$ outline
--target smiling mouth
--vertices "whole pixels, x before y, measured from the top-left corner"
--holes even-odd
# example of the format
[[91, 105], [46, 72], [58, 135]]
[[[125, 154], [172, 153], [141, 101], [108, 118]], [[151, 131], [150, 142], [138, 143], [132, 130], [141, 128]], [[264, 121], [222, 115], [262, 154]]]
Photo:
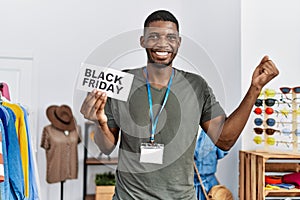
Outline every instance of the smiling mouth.
[[156, 51], [155, 53], [159, 56], [167, 56], [169, 52], [164, 51], [166, 52], [162, 52]]
[[164, 50], [155, 50], [151, 49], [153, 50], [147, 51], [148, 57], [150, 63], [154, 63], [158, 65], [162, 65], [159, 67], [164, 67], [168, 66], [172, 63], [173, 59], [173, 55], [172, 57], [173, 52], [172, 51]]

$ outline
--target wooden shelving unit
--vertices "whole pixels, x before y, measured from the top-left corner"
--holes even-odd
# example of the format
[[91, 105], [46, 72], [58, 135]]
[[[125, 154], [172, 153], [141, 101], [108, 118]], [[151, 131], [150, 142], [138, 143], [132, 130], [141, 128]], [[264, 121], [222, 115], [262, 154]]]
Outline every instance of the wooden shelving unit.
[[118, 161], [117, 158], [113, 158], [109, 159], [105, 158], [100, 159], [92, 158], [87, 158], [85, 161], [86, 165], [116, 165]]
[[87, 194], [87, 189], [86, 185], [87, 185], [88, 166], [103, 165], [117, 165], [118, 161], [118, 159], [116, 158], [99, 158], [89, 157], [88, 152], [88, 144], [92, 141], [88, 141], [92, 138], [89, 137], [89, 132], [91, 127], [95, 125], [94, 124], [90, 122], [86, 122], [85, 124], [84, 131], [84, 142], [85, 146], [84, 151], [84, 157], [83, 180], [83, 200], [95, 200], [95, 194]]
[[[239, 154], [240, 163], [239, 164], [239, 199], [244, 200], [264, 200], [268, 197], [300, 197], [300, 189], [293, 189], [265, 190], [265, 181], [265, 172], [286, 173], [299, 172], [300, 168], [300, 154], [294, 153], [287, 153], [255, 151], [240, 151]], [[267, 162], [272, 160], [272, 163]]]
[[95, 195], [93, 194], [87, 194], [89, 195], [85, 195], [84, 200], [95, 200]]

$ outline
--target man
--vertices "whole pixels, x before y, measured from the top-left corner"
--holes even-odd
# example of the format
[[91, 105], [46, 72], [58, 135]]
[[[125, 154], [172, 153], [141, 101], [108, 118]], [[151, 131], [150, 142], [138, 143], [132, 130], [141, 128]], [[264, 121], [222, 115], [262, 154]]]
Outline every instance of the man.
[[172, 64], [180, 46], [179, 25], [177, 20], [169, 11], [159, 10], [149, 15], [144, 24], [144, 34], [140, 38], [140, 45], [147, 50], [147, 67], [140, 68], [126, 71], [135, 75], [127, 103], [108, 98], [104, 92], [93, 90], [85, 99], [80, 110], [85, 118], [96, 122], [99, 127], [95, 136], [95, 141], [103, 153], [110, 154], [114, 149], [118, 141], [120, 130], [121, 134], [118, 165], [116, 172], [116, 186], [114, 199], [148, 199], [196, 199], [193, 180], [193, 157], [199, 124], [216, 145], [223, 150], [229, 150], [234, 144], [243, 130], [253, 106], [263, 86], [280, 73], [272, 61], [266, 55], [253, 72], [251, 85], [245, 97], [235, 111], [227, 117], [206, 82], [201, 76], [185, 72], [174, 68]]

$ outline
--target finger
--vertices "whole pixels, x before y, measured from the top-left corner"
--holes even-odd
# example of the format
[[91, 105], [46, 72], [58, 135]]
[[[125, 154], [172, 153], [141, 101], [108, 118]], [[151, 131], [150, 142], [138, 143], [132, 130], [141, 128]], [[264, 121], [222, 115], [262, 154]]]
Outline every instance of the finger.
[[279, 71], [276, 67], [274, 63], [270, 60], [266, 61], [262, 66], [262, 72], [269, 74], [279, 74]]
[[[94, 106], [95, 110], [104, 109], [105, 104], [106, 102], [106, 98], [107, 96], [105, 92], [101, 92], [97, 93], [97, 98], [96, 102]], [[102, 105], [104, 102], [104, 106]]]
[[84, 116], [85, 117], [86, 117], [90, 116], [90, 113], [97, 99], [97, 91], [94, 90], [88, 94], [83, 103], [80, 111]]
[[104, 108], [106, 104], [107, 100], [107, 96], [106, 93], [104, 93], [101, 98], [102, 98], [102, 103], [100, 107], [100, 110], [104, 110]]
[[96, 94], [97, 94], [97, 90], [93, 90], [92, 92], [89, 92], [84, 101], [84, 103], [86, 103], [90, 101], [95, 98]]
[[268, 65], [276, 67], [275, 66], [275, 65], [272, 60], [269, 59], [267, 60], [263, 63], [261, 64], [264, 65]]
[[94, 107], [94, 109], [96, 112], [99, 108], [100, 110], [101, 105], [103, 101], [101, 97], [102, 96], [99, 96], [96, 101], [93, 107]]
[[91, 115], [92, 110], [93, 106], [93, 102], [96, 102], [94, 101], [87, 101], [89, 102], [85, 102], [83, 103], [81, 108], [80, 111], [82, 113], [84, 117], [88, 119]]
[[269, 56], [264, 56], [261, 61], [260, 64], [262, 64], [268, 61], [269, 60]]

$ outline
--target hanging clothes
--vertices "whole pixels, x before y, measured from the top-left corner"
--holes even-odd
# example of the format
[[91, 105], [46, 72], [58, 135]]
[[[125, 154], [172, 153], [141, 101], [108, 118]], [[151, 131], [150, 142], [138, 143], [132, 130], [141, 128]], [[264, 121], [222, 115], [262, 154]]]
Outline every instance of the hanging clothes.
[[16, 116], [15, 126], [16, 128], [17, 135], [19, 142], [21, 156], [22, 166], [24, 178], [25, 193], [25, 197], [28, 198], [29, 196], [29, 170], [28, 155], [29, 157], [28, 148], [28, 140], [27, 136], [25, 120], [24, 119], [24, 115], [23, 111], [19, 105], [10, 103], [8, 102], [3, 102], [2, 105], [9, 108], [13, 111]]
[[1, 118], [4, 131], [3, 139], [5, 136], [6, 145], [1, 147], [7, 152], [6, 159], [4, 159], [4, 170], [6, 173], [5, 175], [6, 177], [3, 183], [1, 183], [1, 195], [2, 199], [9, 200], [17, 200], [25, 198], [24, 187], [24, 179], [20, 151], [15, 124], [16, 116], [10, 108], [0, 105], [0, 118]]
[[22, 109], [24, 114], [24, 118], [25, 122], [27, 135], [28, 141], [28, 146], [29, 164], [29, 195], [28, 200], [38, 200], [39, 198], [39, 192], [38, 177], [37, 166], [35, 158], [33, 153], [33, 149], [32, 147], [30, 133], [28, 121], [28, 114], [26, 110], [23, 106], [19, 105]]
[[[4, 162], [3, 151], [1, 147], [0, 150], [0, 182], [4, 182], [4, 178], [5, 180], [4, 175], [5, 175], [4, 172]], [[2, 131], [2, 127], [0, 130], [0, 146], [2, 147], [5, 142], [3, 141], [2, 136], [3, 132]], [[2, 124], [2, 120], [0, 123], [1, 123], [1, 126], [3, 126]]]
[[16, 104], [9, 102], [10, 98], [7, 84], [0, 83], [1, 92], [0, 93], [3, 96], [0, 96], [0, 145], [2, 141], [2, 152], [4, 177], [3, 182], [1, 182], [2, 178], [1, 173], [1, 147], [0, 151], [0, 199], [11, 200], [39, 200], [39, 186], [37, 168], [36, 160], [33, 149], [30, 135], [30, 131], [28, 121], [28, 114], [25, 108], [20, 104]]
[[7, 173], [5, 170], [4, 164], [7, 163], [7, 159], [5, 158], [7, 158], [6, 153], [6, 144], [4, 132], [4, 128], [3, 123], [0, 117], [0, 134], [2, 138], [3, 136], [2, 141], [2, 148], [1, 148], [2, 150], [3, 164], [2, 163], [3, 167], [3, 181], [1, 181], [0, 186], [0, 200], [1, 200], [3, 195], [4, 195], [4, 183], [6, 177], [6, 179], [8, 178]]
[[78, 169], [78, 159], [77, 146], [80, 141], [80, 136], [79, 138], [78, 132], [79, 128], [69, 132], [68, 136], [62, 131], [56, 128], [52, 125], [47, 125], [49, 126], [44, 127], [41, 142], [41, 146], [46, 150], [47, 168], [47, 172], [46, 181], [49, 183], [55, 183], [64, 181], [68, 179], [77, 179]]
[[51, 124], [44, 127], [41, 140], [41, 147], [46, 150], [47, 168], [47, 174], [46, 181], [49, 183], [55, 183], [64, 181], [68, 179], [76, 179], [78, 172], [78, 157], [77, 146], [81, 141], [80, 137], [81, 133], [80, 126], [76, 125], [76, 123], [71, 110], [69, 106], [65, 105], [59, 106], [54, 105], [47, 108], [46, 113], [49, 120]]

